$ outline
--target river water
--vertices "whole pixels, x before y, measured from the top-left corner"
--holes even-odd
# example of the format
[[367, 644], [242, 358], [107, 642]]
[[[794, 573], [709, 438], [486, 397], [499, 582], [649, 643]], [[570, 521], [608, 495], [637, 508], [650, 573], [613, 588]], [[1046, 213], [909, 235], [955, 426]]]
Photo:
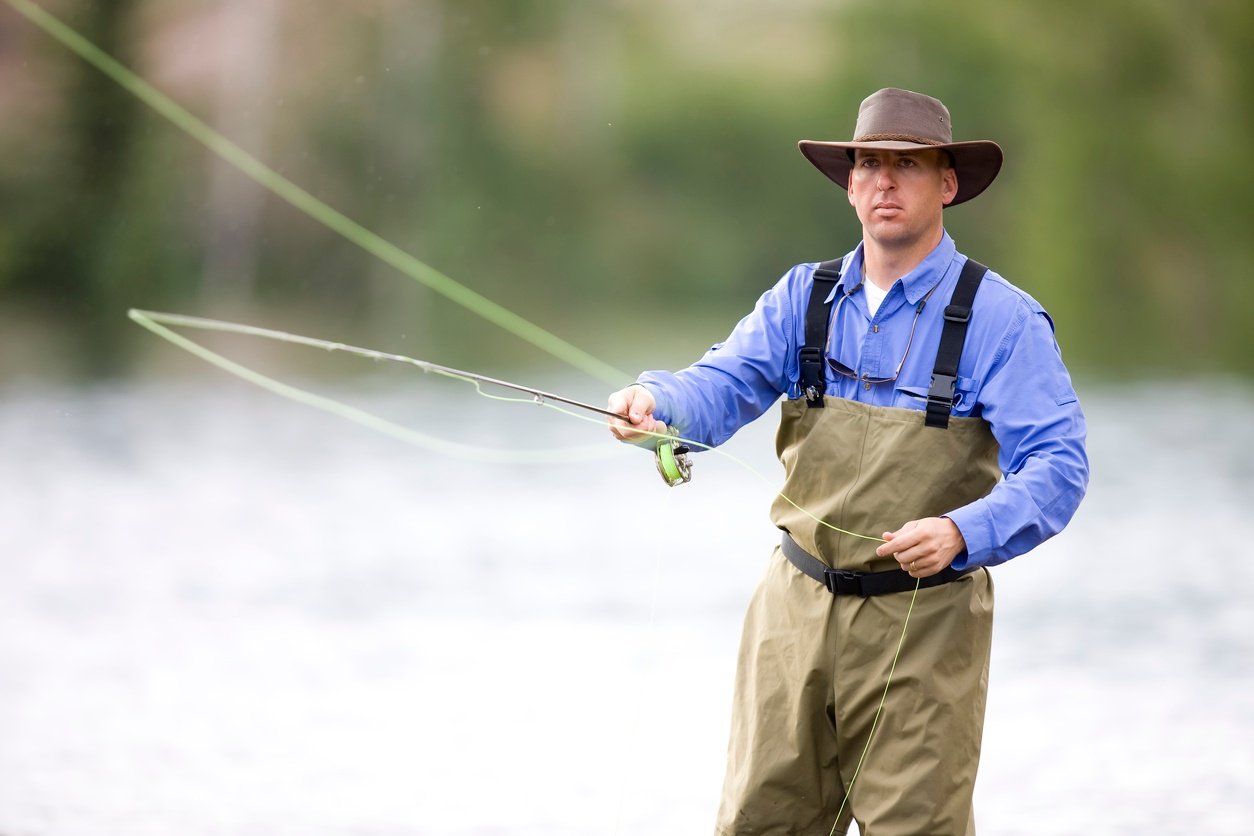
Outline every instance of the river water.
[[[0, 834], [7, 836], [125, 834], [362, 834], [366, 836], [583, 836], [607, 833], [688, 836], [710, 832], [722, 774], [734, 660], [742, 611], [776, 537], [765, 515], [774, 488], [733, 462], [703, 453], [692, 485], [666, 489], [643, 453], [602, 441], [603, 430], [532, 407], [489, 403], [459, 390], [433, 396], [386, 387], [337, 388], [331, 393], [434, 433], [504, 447], [605, 445], [603, 459], [561, 454], [544, 464], [482, 464], [435, 454], [251, 388], [202, 381], [65, 388], [29, 383], [0, 388]], [[1091, 425], [1092, 491], [1070, 529], [1032, 554], [996, 570], [998, 618], [977, 812], [981, 834], [1247, 834], [1254, 829], [1254, 388], [1214, 382], [1080, 387]], [[770, 415], [730, 442], [729, 450], [775, 481]]]

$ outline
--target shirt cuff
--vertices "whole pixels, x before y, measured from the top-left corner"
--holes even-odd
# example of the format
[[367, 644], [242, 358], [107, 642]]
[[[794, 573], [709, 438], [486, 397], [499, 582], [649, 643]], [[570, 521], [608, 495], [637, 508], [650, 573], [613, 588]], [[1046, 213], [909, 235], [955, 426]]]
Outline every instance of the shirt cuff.
[[958, 555], [951, 564], [952, 568], [961, 571], [978, 567], [984, 564], [993, 547], [993, 527], [991, 515], [984, 498], [942, 516], [951, 520], [958, 528], [966, 543], [966, 550]]
[[657, 373], [646, 372], [640, 375], [635, 384], [644, 387], [653, 397], [655, 402], [653, 417], [670, 427], [674, 425], [674, 415], [668, 392], [665, 385], [665, 381], [657, 378]]

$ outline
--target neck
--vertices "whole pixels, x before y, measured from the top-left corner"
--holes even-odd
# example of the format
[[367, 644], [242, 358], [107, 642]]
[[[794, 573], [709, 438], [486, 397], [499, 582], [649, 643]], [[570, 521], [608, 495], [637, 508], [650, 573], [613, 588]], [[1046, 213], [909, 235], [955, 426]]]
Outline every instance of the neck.
[[943, 228], [938, 228], [931, 236], [924, 236], [909, 244], [895, 245], [896, 242], [886, 244], [869, 237], [864, 237], [863, 264], [865, 279], [883, 290], [889, 290], [895, 282], [915, 269], [935, 248], [940, 243], [943, 233]]

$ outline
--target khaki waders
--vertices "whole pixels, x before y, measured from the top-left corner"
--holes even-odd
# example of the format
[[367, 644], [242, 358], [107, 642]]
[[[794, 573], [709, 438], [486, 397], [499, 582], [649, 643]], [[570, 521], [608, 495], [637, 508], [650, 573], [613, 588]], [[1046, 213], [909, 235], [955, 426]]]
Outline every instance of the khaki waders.
[[[972, 797], [980, 749], [992, 625], [993, 591], [987, 572], [979, 569], [950, 583], [918, 591], [904, 643], [873, 741], [854, 783], [853, 778], [868, 739], [910, 603], [911, 591], [870, 597], [835, 595], [793, 566], [777, 547], [748, 609], [739, 659], [728, 762], [717, 831], [720, 836], [825, 836], [845, 832], [852, 818], [865, 836], [961, 836], [974, 833]], [[827, 396], [824, 409], [809, 409], [803, 398], [784, 402], [776, 447], [787, 474], [782, 494], [822, 520], [847, 530], [876, 537], [910, 520], [942, 515], [986, 495], [999, 478], [996, 441], [982, 418], [952, 418], [947, 429], [926, 428], [920, 411], [878, 407]], [[849, 537], [823, 526], [781, 497], [772, 506], [772, 520], [805, 550], [833, 568], [872, 573], [899, 568], [894, 559], [875, 557], [876, 542]], [[851, 781], [853, 788], [838, 823], [836, 817]]]

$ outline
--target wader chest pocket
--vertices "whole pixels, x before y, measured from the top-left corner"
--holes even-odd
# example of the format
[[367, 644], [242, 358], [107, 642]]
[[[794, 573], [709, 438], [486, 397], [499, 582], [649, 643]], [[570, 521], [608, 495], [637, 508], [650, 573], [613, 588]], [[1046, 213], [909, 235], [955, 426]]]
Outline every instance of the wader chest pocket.
[[[958, 376], [955, 383], [954, 401], [954, 411], [959, 414], [971, 412], [975, 405], [975, 400], [979, 387], [977, 381], [973, 378]], [[928, 387], [898, 386], [895, 390], [894, 406], [901, 408], [914, 409], [924, 409], [927, 401]]]

